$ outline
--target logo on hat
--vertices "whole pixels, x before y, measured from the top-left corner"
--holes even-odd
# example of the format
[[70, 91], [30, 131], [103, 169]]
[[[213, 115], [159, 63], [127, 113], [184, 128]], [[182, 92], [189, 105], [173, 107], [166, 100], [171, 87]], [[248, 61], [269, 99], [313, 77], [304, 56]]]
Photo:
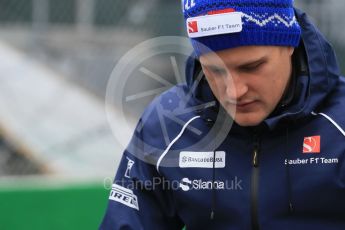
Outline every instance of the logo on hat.
[[312, 136], [310, 137], [306, 137], [304, 138], [303, 147], [303, 153], [320, 153], [320, 141], [321, 137], [319, 136]]
[[198, 25], [197, 21], [192, 21], [188, 22], [188, 27], [189, 33], [197, 33], [198, 31]]

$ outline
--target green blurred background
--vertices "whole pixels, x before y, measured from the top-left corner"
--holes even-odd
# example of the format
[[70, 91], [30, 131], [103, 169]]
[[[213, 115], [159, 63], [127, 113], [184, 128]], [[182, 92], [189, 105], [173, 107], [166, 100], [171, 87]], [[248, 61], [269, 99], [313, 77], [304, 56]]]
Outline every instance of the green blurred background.
[[103, 213], [106, 206], [108, 190], [104, 189], [102, 185], [94, 183], [86, 183], [82, 184], [78, 182], [73, 184], [48, 185], [35, 182], [28, 183], [27, 181], [16, 181], [16, 183], [3, 184], [0, 190], [0, 202], [1, 206], [0, 229], [4, 230], [9, 229], [50, 229], [54, 230], [69, 229], [97, 229], [102, 218]]

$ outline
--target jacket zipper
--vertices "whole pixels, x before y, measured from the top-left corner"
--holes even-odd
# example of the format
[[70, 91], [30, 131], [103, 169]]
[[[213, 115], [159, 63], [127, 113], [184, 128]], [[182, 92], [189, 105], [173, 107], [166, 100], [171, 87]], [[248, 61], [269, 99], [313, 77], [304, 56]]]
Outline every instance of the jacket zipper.
[[252, 162], [253, 166], [251, 184], [251, 219], [252, 229], [255, 230], [259, 230], [258, 213], [258, 190], [259, 170], [259, 163], [258, 159], [259, 151], [259, 139], [256, 133], [254, 135], [254, 142], [253, 157]]

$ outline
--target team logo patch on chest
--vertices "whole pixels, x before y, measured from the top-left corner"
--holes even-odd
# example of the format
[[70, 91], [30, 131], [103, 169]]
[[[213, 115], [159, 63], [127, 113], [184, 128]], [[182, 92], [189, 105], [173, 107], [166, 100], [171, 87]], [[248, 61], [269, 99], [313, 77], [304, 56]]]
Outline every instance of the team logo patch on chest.
[[330, 155], [329, 153], [321, 151], [321, 136], [319, 135], [317, 136], [312, 136], [304, 137], [303, 141], [303, 145], [302, 154], [299, 153], [300, 155], [301, 156], [293, 159], [285, 159], [285, 165], [321, 165], [338, 164], [340, 160], [336, 157], [329, 157]]
[[309, 136], [311, 137], [306, 137], [304, 138], [303, 147], [303, 153], [320, 153], [320, 143], [321, 137], [319, 136]]

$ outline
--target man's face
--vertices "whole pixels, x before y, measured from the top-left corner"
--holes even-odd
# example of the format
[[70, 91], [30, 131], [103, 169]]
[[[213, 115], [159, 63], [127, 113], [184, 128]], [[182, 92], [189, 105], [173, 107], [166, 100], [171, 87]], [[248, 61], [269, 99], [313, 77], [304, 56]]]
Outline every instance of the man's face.
[[235, 121], [238, 124], [242, 126], [254, 126], [260, 124], [276, 107], [283, 95], [291, 77], [292, 68], [291, 63], [291, 56], [294, 49], [290, 47], [262, 46], [245, 46], [217, 52], [218, 59], [214, 54], [207, 54], [200, 57], [201, 67], [214, 94], [221, 104]]

